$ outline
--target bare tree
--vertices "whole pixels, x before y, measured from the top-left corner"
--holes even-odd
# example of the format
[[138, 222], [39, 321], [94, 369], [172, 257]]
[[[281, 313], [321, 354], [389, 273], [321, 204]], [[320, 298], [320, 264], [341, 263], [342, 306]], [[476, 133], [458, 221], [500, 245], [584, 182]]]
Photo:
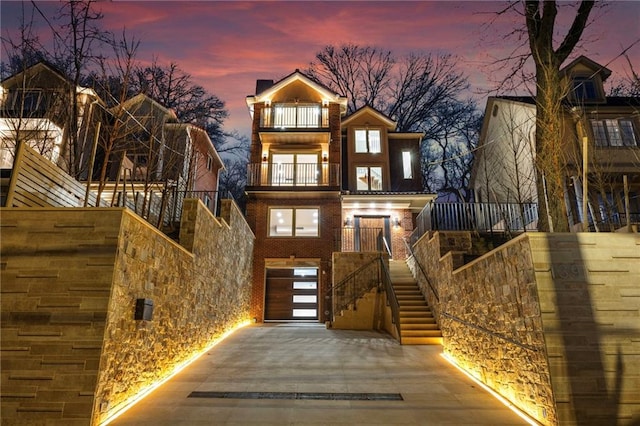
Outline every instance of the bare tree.
[[564, 201], [565, 174], [565, 163], [562, 152], [562, 100], [566, 94], [566, 89], [561, 85], [560, 67], [577, 44], [587, 23], [589, 15], [594, 5], [593, 1], [584, 0], [580, 4], [571, 26], [557, 48], [554, 45], [554, 37], [556, 30], [557, 5], [555, 1], [527, 0], [525, 4], [525, 17], [530, 48], [535, 65], [536, 79], [536, 158], [538, 179], [537, 180], [539, 199], [545, 201], [540, 204], [539, 230], [548, 231], [565, 232], [569, 230], [566, 208]]
[[193, 124], [205, 129], [216, 146], [220, 145], [225, 137], [222, 128], [224, 120], [228, 115], [224, 102], [215, 95], [209, 93], [201, 86], [194, 83], [190, 74], [183, 71], [177, 64], [173, 62], [166, 66], [162, 66], [155, 61], [150, 66], [137, 69], [135, 85], [138, 91], [144, 93], [166, 107], [175, 111], [178, 118], [183, 122]]
[[472, 123], [477, 116], [473, 102], [459, 99], [459, 93], [469, 87], [466, 78], [457, 68], [457, 58], [451, 55], [412, 54], [397, 59], [391, 52], [373, 47], [348, 44], [338, 47], [329, 45], [316, 54], [316, 60], [311, 63], [306, 72], [312, 79], [348, 97], [348, 114], [365, 105], [374, 107], [397, 122], [397, 130], [401, 132], [425, 132], [421, 150], [423, 181], [426, 189], [432, 192], [441, 191], [457, 194], [469, 175], [472, 149], [477, 143], [477, 131], [469, 131], [464, 124]]
[[[60, 28], [52, 28], [54, 44], [54, 61], [70, 78], [73, 84], [69, 96], [71, 100], [69, 107], [69, 149], [67, 154], [69, 163], [68, 172], [73, 176], [79, 177], [85, 170], [83, 169], [87, 162], [83, 155], [87, 151], [79, 134], [78, 119], [80, 115], [78, 97], [76, 91], [89, 64], [96, 56], [100, 44], [111, 40], [110, 34], [99, 27], [99, 23], [103, 18], [103, 14], [95, 9], [96, 1], [92, 0], [67, 0], [62, 3], [55, 19], [60, 23]], [[32, 3], [36, 9], [40, 10], [34, 1]]]

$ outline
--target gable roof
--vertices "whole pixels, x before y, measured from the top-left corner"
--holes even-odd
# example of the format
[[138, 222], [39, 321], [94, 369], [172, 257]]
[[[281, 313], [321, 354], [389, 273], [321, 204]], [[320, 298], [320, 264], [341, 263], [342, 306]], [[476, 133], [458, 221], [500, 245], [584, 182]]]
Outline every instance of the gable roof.
[[341, 124], [343, 127], [349, 124], [353, 121], [362, 116], [368, 114], [372, 115], [382, 122], [386, 126], [389, 131], [395, 130], [397, 122], [393, 120], [385, 114], [376, 109], [369, 105], [364, 105], [364, 106], [355, 111], [344, 119]]
[[297, 69], [294, 72], [276, 82], [269, 87], [264, 88], [261, 92], [246, 97], [247, 106], [251, 109], [253, 104], [270, 100], [273, 95], [288, 85], [295, 82], [301, 82], [320, 94], [322, 97], [330, 102], [341, 104], [341, 110], [344, 114], [346, 110], [347, 102], [347, 98], [333, 91], [325, 86], [313, 80]]
[[560, 70], [560, 75], [563, 77], [571, 73], [572, 70], [578, 65], [582, 65], [589, 69], [593, 71], [593, 75], [600, 74], [602, 81], [604, 81], [611, 75], [612, 71], [590, 59], [583, 55], [582, 55], [572, 61]]
[[176, 113], [171, 109], [163, 105], [156, 101], [152, 98], [144, 93], [140, 93], [126, 100], [119, 105], [112, 107], [111, 110], [115, 110], [120, 107], [128, 111], [132, 106], [145, 103], [149, 103], [153, 107], [158, 109], [165, 114], [171, 116], [171, 118], [177, 120]]
[[24, 74], [31, 75], [35, 75], [41, 72], [47, 71], [54, 75], [59, 79], [68, 84], [72, 84], [72, 82], [65, 76], [63, 72], [53, 65], [49, 63], [44, 61], [40, 61], [35, 64], [28, 67], [23, 70], [16, 73], [2, 80], [3, 85], [10, 84], [15, 80], [19, 78]]

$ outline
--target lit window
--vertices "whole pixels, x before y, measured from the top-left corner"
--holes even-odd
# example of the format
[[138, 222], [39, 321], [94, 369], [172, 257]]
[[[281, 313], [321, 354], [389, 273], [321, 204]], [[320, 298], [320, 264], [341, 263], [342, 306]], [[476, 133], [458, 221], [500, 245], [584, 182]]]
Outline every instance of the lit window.
[[293, 295], [293, 303], [317, 303], [317, 296], [315, 295]]
[[316, 290], [317, 288], [317, 283], [315, 282], [310, 282], [294, 281], [293, 284], [293, 289], [296, 290]]
[[411, 152], [407, 151], [403, 151], [402, 154], [403, 169], [403, 173], [404, 179], [411, 179], [413, 178], [412, 171]]
[[360, 191], [381, 191], [383, 187], [382, 184], [382, 167], [370, 167], [364, 166], [362, 167], [356, 167], [356, 176], [357, 184], [356, 189]]
[[316, 237], [319, 235], [318, 212], [318, 208], [271, 208], [269, 215], [269, 235], [277, 237], [295, 236], [296, 237]]
[[358, 153], [381, 153], [381, 141], [380, 130], [370, 130], [360, 129], [355, 131], [355, 145], [356, 143], [355, 152]]
[[296, 318], [303, 317], [314, 317], [314, 319], [317, 315], [317, 310], [315, 309], [293, 309], [293, 317], [298, 317]]
[[603, 147], [610, 146], [615, 147], [630, 146], [634, 147], [637, 146], [637, 139], [632, 120], [628, 119], [605, 119], [601, 120], [591, 120], [591, 124], [595, 141], [595, 145]]

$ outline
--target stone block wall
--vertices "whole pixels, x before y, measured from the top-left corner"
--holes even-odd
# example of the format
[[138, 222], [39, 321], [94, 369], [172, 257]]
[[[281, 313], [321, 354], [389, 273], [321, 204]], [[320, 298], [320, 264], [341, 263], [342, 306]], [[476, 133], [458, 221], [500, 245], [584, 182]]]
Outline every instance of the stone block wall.
[[[218, 221], [199, 200], [184, 200], [180, 239], [189, 250], [177, 245], [134, 215], [127, 212], [123, 218], [122, 233], [119, 244], [101, 362], [101, 367], [94, 407], [94, 423], [98, 422], [118, 409], [121, 404], [148, 386], [167, 376], [178, 366], [205, 350], [215, 339], [238, 323], [249, 320], [250, 284], [252, 262], [253, 236], [237, 208], [227, 199], [221, 209], [226, 215], [225, 219]], [[152, 321], [136, 321], [133, 316], [134, 304], [137, 298], [151, 299], [154, 305]]]
[[444, 350], [468, 371], [544, 425], [629, 425], [637, 423], [640, 411], [640, 295], [640, 238], [632, 234], [525, 234], [454, 271], [451, 253], [441, 256], [441, 235], [435, 233], [431, 239], [427, 236], [418, 241], [415, 248], [416, 257], [424, 266], [431, 280], [437, 284], [440, 300], [436, 307], [444, 339]]
[[[214, 218], [202, 203], [196, 200], [187, 200], [184, 222], [184, 240], [191, 250], [186, 250], [129, 211], [122, 209], [66, 209], [56, 208], [2, 209], [2, 237], [0, 244], [2, 255], [2, 355], [2, 425], [49, 424], [82, 425], [97, 424], [120, 407], [126, 399], [165, 376], [211, 343], [219, 335], [239, 322], [249, 318], [250, 278], [254, 237], [235, 205], [223, 206], [223, 219]], [[154, 302], [153, 318], [149, 321], [134, 320], [136, 298], [148, 298]]]
[[440, 286], [440, 325], [443, 333], [444, 351], [451, 356], [469, 372], [543, 424], [554, 425], [557, 421], [548, 365], [534, 271], [528, 241], [525, 236], [514, 240], [494, 251], [467, 265], [452, 272], [451, 279], [446, 286]]

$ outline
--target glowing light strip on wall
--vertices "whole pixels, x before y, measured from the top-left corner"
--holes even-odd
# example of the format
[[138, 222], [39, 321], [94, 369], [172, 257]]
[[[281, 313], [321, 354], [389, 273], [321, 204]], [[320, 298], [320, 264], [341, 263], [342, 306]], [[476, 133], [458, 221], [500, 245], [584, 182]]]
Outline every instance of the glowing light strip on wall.
[[173, 371], [169, 375], [145, 388], [135, 395], [124, 402], [121, 407], [115, 408], [113, 413], [108, 414], [106, 418], [100, 423], [100, 426], [105, 426], [109, 424], [151, 393], [183, 370], [198, 359], [203, 355], [236, 331], [241, 328], [251, 323], [248, 319], [237, 324], [217, 338], [204, 350], [196, 354], [191, 358], [175, 367]]
[[457, 369], [460, 371], [480, 386], [508, 408], [524, 420], [524, 421], [533, 426], [540, 426], [541, 424], [524, 412], [522, 411], [505, 398], [483, 383], [456, 363], [455, 359], [448, 354], [442, 352], [441, 356]]

